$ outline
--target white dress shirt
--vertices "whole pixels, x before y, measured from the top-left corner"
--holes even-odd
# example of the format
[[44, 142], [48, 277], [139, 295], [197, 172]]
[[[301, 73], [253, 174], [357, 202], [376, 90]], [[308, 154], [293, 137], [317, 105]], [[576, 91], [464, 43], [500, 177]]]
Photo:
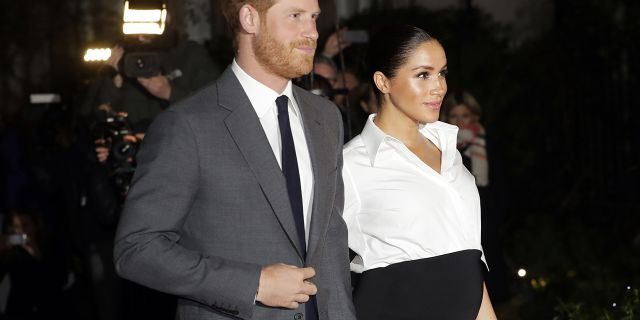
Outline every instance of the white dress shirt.
[[282, 167], [281, 158], [281, 142], [277, 114], [276, 98], [282, 95], [286, 95], [290, 101], [288, 105], [290, 124], [295, 147], [299, 171], [303, 206], [303, 211], [305, 226], [305, 238], [308, 243], [310, 220], [312, 212], [313, 190], [313, 175], [310, 157], [304, 131], [300, 112], [296, 101], [293, 95], [291, 80], [289, 82], [283, 92], [279, 93], [266, 86], [248, 75], [234, 60], [231, 67], [248, 97], [258, 117], [279, 165]]
[[[358, 273], [400, 262], [432, 257], [468, 249], [482, 250], [481, 243], [480, 199], [474, 178], [463, 165], [461, 156], [456, 147], [457, 127], [441, 122], [426, 124], [419, 131], [442, 151], [441, 174], [434, 170], [422, 161], [400, 141], [384, 133], [373, 121], [375, 115], [371, 115], [362, 132], [344, 147], [344, 162], [343, 173], [345, 188], [345, 206], [343, 216], [347, 224], [349, 233], [348, 238], [350, 248], [358, 254], [351, 263], [351, 270]], [[482, 260], [486, 262], [483, 253]]]

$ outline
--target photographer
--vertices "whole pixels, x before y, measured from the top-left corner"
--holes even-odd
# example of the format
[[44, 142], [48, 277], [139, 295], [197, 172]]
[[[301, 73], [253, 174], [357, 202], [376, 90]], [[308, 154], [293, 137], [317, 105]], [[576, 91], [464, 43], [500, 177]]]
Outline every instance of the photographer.
[[180, 34], [171, 23], [170, 15], [168, 15], [164, 32], [160, 35], [127, 35], [112, 48], [110, 56], [89, 89], [89, 94], [82, 108], [86, 116], [98, 110], [118, 112], [127, 112], [129, 120], [136, 129], [144, 129], [153, 117], [173, 103], [184, 98], [213, 80], [218, 76], [219, 70], [204, 47]]
[[[216, 78], [219, 71], [204, 47], [179, 35], [176, 29], [171, 27], [169, 15], [167, 21], [167, 28], [162, 35], [139, 35], [129, 36], [112, 48], [111, 55], [101, 70], [98, 77], [89, 88], [89, 92], [82, 106], [81, 113], [93, 128], [96, 156], [99, 163], [106, 163], [111, 159], [110, 154], [119, 149], [114, 148], [115, 138], [131, 149], [131, 159], [118, 159], [110, 161], [114, 170], [118, 170], [129, 176], [135, 166], [135, 152], [137, 144], [143, 139], [146, 128], [155, 116], [170, 105], [194, 92]], [[127, 132], [117, 132], [121, 129], [113, 126], [126, 126]], [[126, 195], [126, 186], [121, 186], [125, 189], [120, 192], [122, 196]], [[117, 175], [116, 179], [123, 179]]]
[[[112, 48], [111, 55], [89, 87], [80, 112], [86, 121], [94, 144], [91, 150], [84, 183], [83, 212], [83, 230], [78, 233], [78, 242], [84, 252], [89, 279], [93, 286], [94, 298], [99, 319], [124, 319], [140, 317], [173, 318], [172, 301], [117, 277], [113, 264], [113, 239], [120, 212], [135, 166], [135, 153], [144, 136], [147, 127], [158, 114], [177, 101], [188, 96], [218, 77], [219, 70], [204, 47], [179, 34], [170, 22], [168, 14], [166, 28], [161, 35], [127, 35], [122, 42]], [[147, 312], [143, 317], [139, 312]]]

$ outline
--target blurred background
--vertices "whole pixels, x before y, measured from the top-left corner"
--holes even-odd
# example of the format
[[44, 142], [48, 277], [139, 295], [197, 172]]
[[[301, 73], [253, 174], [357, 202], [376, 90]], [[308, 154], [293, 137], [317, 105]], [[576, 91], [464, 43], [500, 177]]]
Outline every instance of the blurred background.
[[[325, 52], [332, 35], [360, 29], [368, 34], [383, 22], [403, 22], [423, 28], [442, 43], [447, 53], [449, 92], [469, 92], [481, 108], [475, 119], [480, 123], [488, 161], [488, 184], [481, 186], [483, 199], [483, 237], [488, 255], [490, 292], [500, 319], [640, 319], [640, 108], [639, 103], [640, 1], [634, 0], [319, 0], [323, 12], [318, 23], [320, 35], [318, 54]], [[94, 116], [82, 108], [98, 109], [96, 82], [104, 73], [105, 62], [85, 60], [88, 48], [112, 48], [123, 41], [123, 1], [114, 0], [3, 0], [0, 15], [0, 207], [5, 237], [0, 252], [21, 242], [9, 236], [26, 233], [39, 241], [23, 246], [34, 262], [11, 251], [1, 254], [0, 308], [5, 319], [32, 319], [25, 316], [12, 316], [10, 311], [20, 298], [32, 301], [24, 308], [46, 308], [71, 319], [125, 318], [130, 316], [105, 316], [98, 285], [108, 272], [95, 265], [101, 241], [110, 242], [113, 223], [95, 215], [101, 195], [89, 177], [96, 169], [96, 141]], [[200, 45], [218, 73], [232, 61], [231, 39], [216, 0], [187, 0], [167, 2], [172, 27], [184, 38]], [[331, 80], [328, 97], [348, 96], [340, 105], [350, 130], [346, 140], [358, 133], [361, 114], [373, 112], [350, 98], [358, 85], [348, 86], [347, 73], [359, 84], [365, 83], [366, 39], [353, 38], [328, 57], [340, 76]], [[126, 174], [117, 189], [112, 206], [118, 206], [117, 196], [126, 193]], [[182, 74], [166, 73], [171, 82]], [[112, 162], [107, 177], [116, 177]], [[46, 306], [37, 304], [34, 299], [49, 301]], [[115, 135], [129, 133], [118, 127]]]

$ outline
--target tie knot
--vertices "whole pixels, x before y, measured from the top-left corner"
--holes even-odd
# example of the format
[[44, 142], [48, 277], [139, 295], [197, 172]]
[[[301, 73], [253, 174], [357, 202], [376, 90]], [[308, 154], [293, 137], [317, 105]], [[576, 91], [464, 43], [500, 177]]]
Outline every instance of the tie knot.
[[285, 95], [281, 95], [283, 96], [279, 96], [276, 100], [276, 103], [278, 111], [279, 114], [288, 112], [288, 97]]

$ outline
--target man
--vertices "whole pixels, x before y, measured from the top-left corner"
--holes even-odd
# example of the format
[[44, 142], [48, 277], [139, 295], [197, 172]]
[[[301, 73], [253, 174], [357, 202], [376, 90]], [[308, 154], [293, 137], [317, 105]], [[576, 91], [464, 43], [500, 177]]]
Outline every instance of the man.
[[179, 296], [177, 318], [184, 319], [289, 319], [355, 320], [351, 297], [346, 227], [341, 215], [343, 203], [342, 162], [342, 126], [337, 108], [328, 101], [292, 85], [291, 79], [310, 72], [317, 39], [316, 20], [320, 11], [317, 0], [232, 0], [223, 2], [223, 10], [234, 32], [235, 60], [214, 84], [163, 112], [153, 121], [138, 155], [138, 166], [117, 232], [115, 254], [116, 267], [120, 275], [152, 288]]

